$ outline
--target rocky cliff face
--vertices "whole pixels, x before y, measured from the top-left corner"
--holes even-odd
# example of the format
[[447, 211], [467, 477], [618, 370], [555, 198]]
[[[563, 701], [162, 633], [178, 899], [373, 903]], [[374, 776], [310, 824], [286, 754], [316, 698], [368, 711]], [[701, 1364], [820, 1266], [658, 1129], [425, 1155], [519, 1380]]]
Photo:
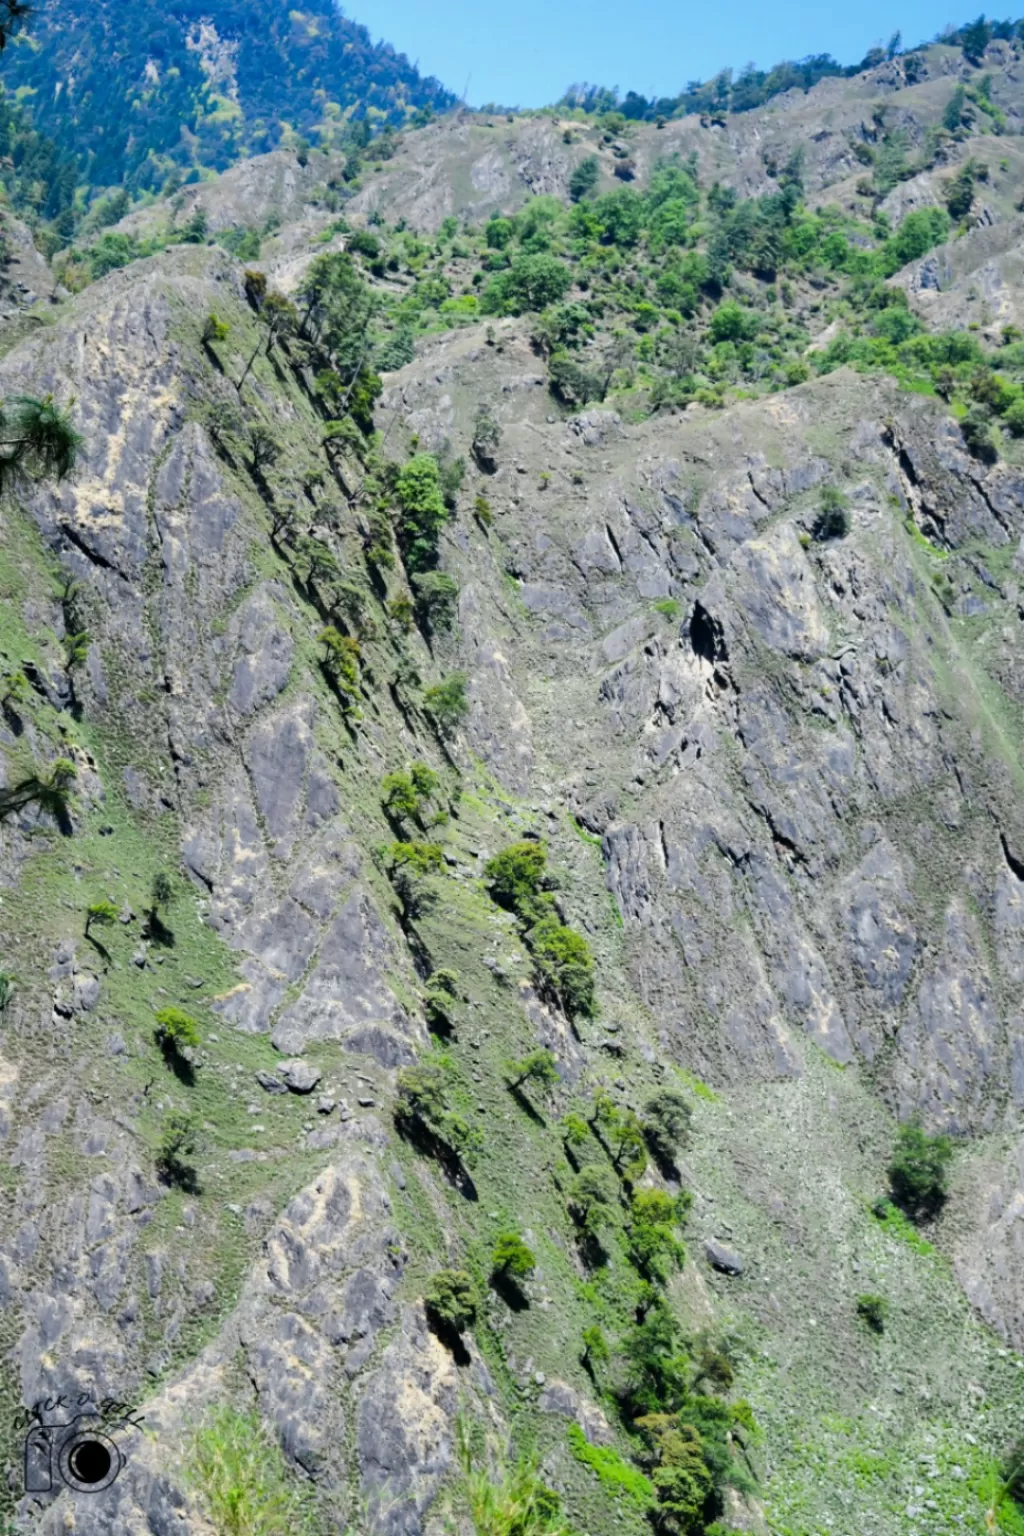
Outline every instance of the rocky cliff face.
[[[669, 1289], [685, 1329], [733, 1336], [738, 1384], [761, 1426], [758, 1496], [732, 1494], [721, 1518], [735, 1528], [901, 1532], [981, 1528], [992, 1467], [1019, 1425], [1024, 1279], [1019, 1217], [1024, 1205], [1024, 832], [1020, 788], [1024, 472], [973, 458], [940, 402], [845, 370], [767, 398], [632, 423], [612, 409], [557, 409], [520, 320], [432, 337], [387, 384], [376, 417], [393, 456], [447, 446], [471, 465], [442, 555], [459, 588], [458, 623], [446, 634], [399, 633], [386, 617], [387, 579], [369, 580], [352, 463], [328, 472], [308, 381], [282, 351], [259, 359], [245, 397], [249, 423], [276, 432], [283, 454], [265, 476], [215, 428], [257, 335], [238, 265], [217, 250], [181, 246], [94, 283], [4, 357], [0, 388], [74, 396], [84, 449], [74, 478], [25, 488], [3, 506], [1, 655], [30, 685], [0, 730], [6, 784], [61, 755], [79, 769], [68, 828], [32, 807], [0, 823], [0, 946], [17, 983], [0, 1022], [0, 1326], [9, 1502], [17, 1531], [172, 1534], [218, 1530], [196, 1454], [195, 1430], [219, 1403], [253, 1408], [323, 1529], [415, 1534], [468, 1526], [456, 1452], [462, 1419], [496, 1446], [532, 1442], [579, 1530], [645, 1530], [644, 1507], [570, 1451], [570, 1422], [592, 1447], [624, 1447], [602, 1381], [581, 1364], [581, 1328], [609, 1315], [611, 1288], [582, 1264], [564, 1200], [571, 1173], [557, 1119], [600, 1088], [631, 1108], [667, 1086], [688, 1096], [693, 1131], [671, 1187], [693, 1191], [686, 1264]], [[358, 204], [365, 212], [401, 198], [414, 222], [562, 188], [572, 164], [546, 123], [516, 133], [521, 185], [479, 124], [427, 129]], [[562, 909], [596, 954], [600, 1014], [572, 1022], [539, 995], [519, 930], [482, 881], [487, 858], [524, 834], [545, 839]], [[24, 1491], [15, 1407], [82, 1394], [137, 1404], [145, 1425], [117, 1428], [125, 1468], [103, 1493]], [[428, 973], [458, 973], [449, 1052], [463, 1114], [484, 1140], [472, 1179], [455, 1181], [394, 1127], [395, 1074], [429, 1048]], [[382, 776], [417, 759], [433, 765], [451, 808], [432, 900], [411, 922], [383, 873]], [[293, 504], [363, 591], [361, 714], [344, 713], [321, 665], [319, 590], [274, 537], [275, 511]], [[929, 1244], [874, 1217], [897, 1122], [915, 1113], [958, 1138], [953, 1194]], [[755, 143], [856, 116], [883, 89], [941, 112], [941, 96], [881, 74], [864, 82], [828, 84], [722, 129], [722, 170], [756, 191]], [[427, 1278], [449, 1264], [486, 1277], [495, 1237], [519, 1228], [538, 1257], [526, 1307], [492, 1287], [460, 1349], [427, 1326]], [[541, 1045], [555, 1052], [561, 1080], [544, 1108], [508, 1092], [503, 1063]], [[464, 672], [471, 711], [454, 738], [437, 737], [419, 687]], [[202, 1046], [168, 1065], [152, 1042], [155, 1012], [170, 1005], [203, 1017]], [[192, 1180], [158, 1176], [170, 1115], [189, 1107], [199, 1120]], [[825, 545], [807, 537], [825, 483], [850, 495], [850, 534]], [[486, 400], [503, 431], [488, 473], [472, 458], [475, 412]], [[890, 1309], [884, 1340], [864, 1332], [855, 1302], [882, 1292]], [[832, 127], [810, 142], [815, 176], [834, 187], [848, 168], [823, 150]], [[954, 276], [978, 271], [968, 238], [939, 256]], [[644, 142], [645, 156], [705, 132], [689, 122]], [[198, 334], [211, 310], [231, 324], [216, 352]], [[1010, 224], [998, 283], [1018, 303]], [[176, 890], [153, 922], [153, 877], [166, 869]], [[67, 668], [68, 631], [90, 635], [86, 663]], [[900, 276], [923, 307], [932, 293], [918, 268]], [[471, 195], [449, 168], [471, 143]], [[87, 908], [104, 900], [117, 918], [87, 929]]]

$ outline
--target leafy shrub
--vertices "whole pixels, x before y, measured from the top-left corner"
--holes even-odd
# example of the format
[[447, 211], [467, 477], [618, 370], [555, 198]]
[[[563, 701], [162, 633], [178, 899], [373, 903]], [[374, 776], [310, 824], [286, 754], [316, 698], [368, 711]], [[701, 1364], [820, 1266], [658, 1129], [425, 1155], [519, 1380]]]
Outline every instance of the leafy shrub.
[[896, 1146], [889, 1170], [890, 1183], [894, 1199], [910, 1218], [916, 1221], [938, 1215], [947, 1197], [949, 1168], [953, 1154], [951, 1139], [944, 1135], [928, 1135], [918, 1118], [914, 1118], [899, 1128]]

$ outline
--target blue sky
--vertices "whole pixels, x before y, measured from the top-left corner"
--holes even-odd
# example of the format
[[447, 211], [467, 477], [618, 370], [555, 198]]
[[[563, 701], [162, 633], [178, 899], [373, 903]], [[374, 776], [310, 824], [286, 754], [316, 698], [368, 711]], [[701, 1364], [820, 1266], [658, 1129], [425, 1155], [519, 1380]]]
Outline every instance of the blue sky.
[[469, 77], [469, 103], [491, 102], [537, 107], [557, 99], [570, 82], [586, 80], [649, 94], [674, 94], [690, 79], [707, 78], [728, 64], [738, 69], [751, 60], [764, 67], [785, 58], [829, 51], [843, 63], [857, 62], [875, 42], [885, 43], [900, 28], [906, 46], [932, 37], [948, 23], [958, 24], [974, 16], [971, 0], [961, 0], [963, 14], [945, 14], [918, 0], [861, 0], [855, 4], [833, 4], [819, 0], [709, 0], [696, 4], [691, 0], [345, 0], [344, 13], [367, 26], [375, 40], [385, 39], [460, 95]]

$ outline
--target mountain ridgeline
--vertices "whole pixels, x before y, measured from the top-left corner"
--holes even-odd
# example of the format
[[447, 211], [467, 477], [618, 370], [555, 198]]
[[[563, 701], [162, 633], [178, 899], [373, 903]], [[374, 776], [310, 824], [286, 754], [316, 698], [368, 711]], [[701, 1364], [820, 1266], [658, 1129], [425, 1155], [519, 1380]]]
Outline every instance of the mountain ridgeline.
[[25, 1536], [950, 1536], [1024, 1533], [1024, 796], [1024, 44], [1016, 24], [979, 21], [909, 53], [894, 40], [850, 71], [816, 59], [650, 101], [581, 89], [544, 112], [467, 111], [333, 11], [260, 5], [128, 10], [105, 0], [91, 17], [54, 5], [7, 45], [0, 351], [0, 1526]]

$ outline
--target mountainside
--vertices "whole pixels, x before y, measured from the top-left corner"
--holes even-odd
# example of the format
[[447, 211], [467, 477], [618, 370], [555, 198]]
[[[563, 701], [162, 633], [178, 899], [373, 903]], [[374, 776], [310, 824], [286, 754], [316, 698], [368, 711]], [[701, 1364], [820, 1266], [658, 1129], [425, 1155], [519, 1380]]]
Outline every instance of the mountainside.
[[[20, 1536], [430, 1536], [1019, 1535], [1024, 1528], [1024, 1013], [1024, 285], [1020, 256], [1024, 55], [1014, 35], [881, 61], [741, 112], [633, 122], [622, 113], [458, 114], [397, 136], [385, 159], [281, 146], [83, 232], [49, 264], [9, 213], [0, 320], [6, 454], [51, 394], [82, 438], [69, 474], [51, 453], [0, 468], [0, 1086], [0, 1514]], [[65, 1426], [77, 1403], [95, 1460], [75, 1461]]]
[[401, 123], [413, 108], [448, 109], [456, 99], [435, 80], [422, 78], [405, 57], [384, 44], [373, 44], [367, 29], [346, 19], [333, 0], [312, 0], [303, 10], [287, 9], [264, 0], [182, 0], [170, 7], [158, 1], [103, 0], [85, 9], [69, 0], [55, 0], [40, 9], [30, 30], [15, 35], [4, 57], [4, 86], [31, 104], [35, 125], [76, 161], [83, 180], [96, 187], [123, 186], [132, 194], [160, 187], [175, 168], [182, 179], [193, 168], [223, 169], [241, 156], [275, 148], [290, 130], [293, 138], [310, 134], [329, 143], [353, 108], [372, 122]]

